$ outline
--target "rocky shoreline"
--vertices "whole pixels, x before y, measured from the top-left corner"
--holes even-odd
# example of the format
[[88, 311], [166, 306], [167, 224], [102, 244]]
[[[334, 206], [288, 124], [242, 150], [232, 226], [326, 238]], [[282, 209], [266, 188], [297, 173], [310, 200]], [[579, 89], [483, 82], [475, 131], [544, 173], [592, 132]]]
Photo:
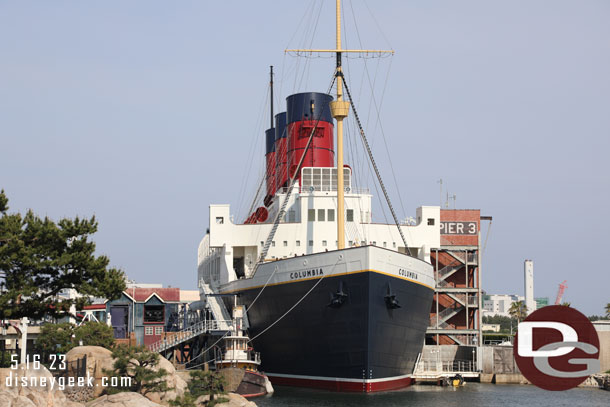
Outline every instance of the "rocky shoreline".
[[[0, 369], [0, 407], [158, 407], [169, 406], [171, 401], [185, 394], [187, 390], [187, 383], [170, 362], [161, 357], [158, 367], [167, 370], [166, 382], [171, 390], [163, 393], [149, 393], [144, 396], [138, 393], [128, 392], [123, 392], [110, 395], [102, 394], [104, 389], [101, 385], [104, 375], [103, 371], [112, 367], [113, 359], [110, 351], [101, 347], [89, 346], [82, 346], [72, 349], [66, 356], [67, 362], [81, 358], [86, 355], [86, 374], [90, 376], [92, 385], [78, 386], [67, 386], [62, 389], [58, 388], [56, 379], [43, 365], [39, 369], [27, 368], [20, 366], [15, 370], [8, 368]], [[227, 402], [215, 404], [219, 407], [256, 407], [256, 404], [237, 394], [229, 393], [221, 397], [228, 398]], [[210, 396], [200, 396], [194, 404], [199, 407], [206, 406]], [[34, 385], [21, 386], [22, 380]]]

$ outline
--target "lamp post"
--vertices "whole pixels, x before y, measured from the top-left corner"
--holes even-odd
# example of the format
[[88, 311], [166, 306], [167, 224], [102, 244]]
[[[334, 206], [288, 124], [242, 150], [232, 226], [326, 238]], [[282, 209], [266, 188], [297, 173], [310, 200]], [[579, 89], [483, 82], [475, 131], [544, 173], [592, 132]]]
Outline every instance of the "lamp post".
[[28, 323], [30, 322], [27, 317], [23, 317], [21, 320], [21, 324], [20, 328], [21, 332], [21, 343], [22, 341], [21, 348], [21, 363], [24, 364], [26, 363], [27, 351], [27, 343]]

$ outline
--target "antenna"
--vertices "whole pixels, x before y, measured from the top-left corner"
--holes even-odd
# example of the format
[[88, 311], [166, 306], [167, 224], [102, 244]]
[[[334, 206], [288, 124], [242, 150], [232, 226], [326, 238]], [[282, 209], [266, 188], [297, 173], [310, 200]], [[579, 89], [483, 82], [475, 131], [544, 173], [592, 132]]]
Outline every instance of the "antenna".
[[442, 209], [442, 190], [443, 182], [442, 178], [436, 182], [440, 184], [440, 188], [439, 203], [439, 204]]
[[273, 101], [274, 103], [273, 96], [273, 66], [270, 66], [270, 128], [274, 128], [274, 108]]

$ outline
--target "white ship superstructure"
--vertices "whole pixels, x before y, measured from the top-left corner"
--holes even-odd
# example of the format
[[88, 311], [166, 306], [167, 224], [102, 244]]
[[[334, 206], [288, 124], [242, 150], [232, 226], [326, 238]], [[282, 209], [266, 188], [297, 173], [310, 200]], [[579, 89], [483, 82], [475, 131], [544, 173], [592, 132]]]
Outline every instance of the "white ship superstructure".
[[[303, 188], [296, 184], [288, 202], [285, 216], [276, 232], [267, 256], [266, 260], [274, 260], [337, 249], [336, 230], [336, 168], [308, 168], [302, 169]], [[258, 259], [272, 227], [273, 223], [241, 224], [234, 223], [229, 204], [209, 206], [210, 231], [200, 243], [198, 253], [198, 280], [216, 287], [238, 279], [251, 277]], [[365, 191], [354, 191], [351, 187], [351, 170], [345, 167], [346, 191], [345, 197], [346, 217], [346, 247], [372, 245], [403, 253], [407, 252], [395, 224], [372, 223], [371, 194]], [[440, 208], [436, 206], [422, 206], [417, 209], [414, 225], [400, 225], [410, 244], [408, 251], [420, 259], [429, 262], [431, 248], [440, 248], [440, 231], [439, 226]], [[270, 221], [286, 198], [286, 193], [278, 192], [270, 210]]]

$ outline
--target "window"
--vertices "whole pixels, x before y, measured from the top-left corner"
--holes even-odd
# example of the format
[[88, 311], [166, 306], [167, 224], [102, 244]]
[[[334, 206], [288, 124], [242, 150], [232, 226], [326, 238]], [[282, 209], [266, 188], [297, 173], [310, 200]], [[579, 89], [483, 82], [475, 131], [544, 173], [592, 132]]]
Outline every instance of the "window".
[[261, 247], [264, 247], [264, 241], [261, 241], [260, 243]]
[[275, 247], [275, 241], [272, 241], [272, 247]]
[[300, 247], [300, 240], [297, 240], [296, 243], [296, 247]]
[[349, 241], [348, 243], [348, 247], [352, 247], [353, 245], [353, 241]]
[[323, 209], [318, 209], [318, 221], [325, 221], [325, 210]]
[[222, 217], [216, 217], [216, 224], [223, 224], [224, 222], [224, 218]]
[[433, 218], [428, 218], [427, 220], [427, 224], [431, 226], [433, 226], [435, 223], [435, 219]]
[[322, 246], [327, 246], [327, 241], [325, 240], [322, 241]]
[[396, 248], [396, 242], [393, 242], [393, 248]]
[[148, 305], [144, 307], [144, 323], [164, 323], [164, 305]]
[[158, 327], [160, 326], [156, 327], [155, 328], [155, 335], [162, 335], [163, 333], [163, 327]]
[[376, 241], [373, 241], [372, 244], [374, 246], [378, 245], [377, 244]]
[[383, 242], [383, 247], [386, 248], [387, 248], [387, 242]]
[[308, 221], [312, 222], [315, 221], [315, 209], [308, 209]]
[[346, 214], [346, 221], [348, 222], [352, 222], [354, 221], [353, 216], [354, 212], [353, 209], [347, 209]]
[[309, 246], [313, 246], [313, 240], [309, 240]]
[[327, 218], [328, 221], [331, 222], [335, 221], [335, 210], [333, 209], [328, 209]]
[[361, 246], [365, 246], [366, 245], [366, 241], [361, 241]]
[[288, 213], [288, 222], [294, 223], [295, 221], [296, 223], [296, 214], [295, 210], [290, 209]]
[[153, 335], [153, 327], [145, 327], [145, 335], [148, 336]]
[[288, 245], [287, 241], [283, 241], [283, 246], [285, 247], [289, 246]]

